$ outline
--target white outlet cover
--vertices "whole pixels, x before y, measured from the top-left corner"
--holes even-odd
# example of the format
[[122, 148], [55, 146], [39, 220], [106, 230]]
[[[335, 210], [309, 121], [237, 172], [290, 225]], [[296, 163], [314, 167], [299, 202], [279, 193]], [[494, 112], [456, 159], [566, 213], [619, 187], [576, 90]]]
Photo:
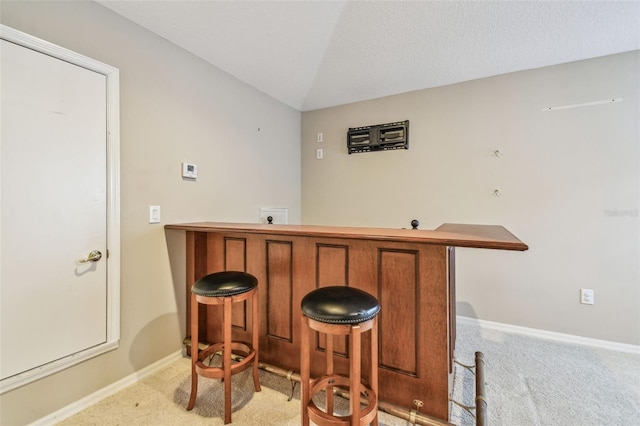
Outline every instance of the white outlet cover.
[[581, 298], [580, 301], [582, 304], [586, 304], [593, 305], [594, 303], [594, 290], [592, 289], [581, 289], [581, 293], [580, 294]]

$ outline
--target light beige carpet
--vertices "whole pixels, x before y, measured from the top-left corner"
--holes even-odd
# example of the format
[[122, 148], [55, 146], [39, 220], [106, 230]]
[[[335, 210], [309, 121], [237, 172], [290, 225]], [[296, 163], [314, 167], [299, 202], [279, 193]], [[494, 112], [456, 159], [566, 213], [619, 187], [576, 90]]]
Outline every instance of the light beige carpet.
[[[143, 425], [165, 426], [182, 425], [223, 425], [223, 384], [218, 380], [199, 377], [198, 397], [193, 411], [185, 411], [190, 392], [190, 359], [182, 358], [159, 372], [107, 398], [58, 424], [63, 426], [80, 425], [102, 425], [106, 426]], [[254, 392], [251, 370], [249, 369], [232, 377], [232, 423], [238, 425], [300, 425], [299, 383], [295, 385], [294, 400], [288, 401], [291, 390], [291, 382], [285, 378], [260, 370], [261, 392]], [[380, 425], [396, 426], [407, 425], [408, 422], [381, 412], [379, 417]]]
[[[486, 398], [488, 402], [488, 424], [494, 426], [615, 426], [640, 424], [640, 354], [623, 352], [594, 347], [544, 339], [482, 327], [476, 324], [458, 321], [456, 358], [465, 364], [473, 363], [475, 350], [483, 352], [485, 361]], [[200, 378], [199, 396], [193, 411], [185, 411], [190, 391], [190, 360], [184, 357], [159, 372], [63, 421], [60, 425], [132, 425], [222, 425], [222, 386], [219, 381]], [[295, 399], [287, 402], [291, 389], [290, 382], [285, 378], [261, 371], [262, 392], [255, 394], [249, 369], [233, 377], [233, 425], [300, 425], [299, 383], [296, 387]], [[474, 375], [457, 364], [453, 389], [453, 399], [465, 405], [474, 405]], [[476, 425], [473, 416], [455, 404], [451, 408], [451, 423], [461, 426]], [[379, 424], [390, 426], [409, 426], [409, 422], [381, 412]]]

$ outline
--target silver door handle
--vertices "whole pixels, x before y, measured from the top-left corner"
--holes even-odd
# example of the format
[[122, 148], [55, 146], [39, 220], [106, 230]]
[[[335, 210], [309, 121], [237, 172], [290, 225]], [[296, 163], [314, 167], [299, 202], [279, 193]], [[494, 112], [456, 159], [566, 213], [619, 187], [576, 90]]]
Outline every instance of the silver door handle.
[[79, 260], [78, 263], [95, 262], [101, 259], [102, 255], [102, 253], [98, 250], [94, 250], [92, 251], [91, 251], [87, 257], [87, 258]]

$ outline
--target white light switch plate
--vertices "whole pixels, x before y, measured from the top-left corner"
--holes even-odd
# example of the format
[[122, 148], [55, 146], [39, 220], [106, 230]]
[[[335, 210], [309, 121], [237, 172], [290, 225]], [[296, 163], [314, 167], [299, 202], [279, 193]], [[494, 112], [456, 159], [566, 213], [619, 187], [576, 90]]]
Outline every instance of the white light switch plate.
[[155, 205], [153, 205], [149, 207], [149, 223], [152, 224], [160, 223], [161, 221], [160, 206]]

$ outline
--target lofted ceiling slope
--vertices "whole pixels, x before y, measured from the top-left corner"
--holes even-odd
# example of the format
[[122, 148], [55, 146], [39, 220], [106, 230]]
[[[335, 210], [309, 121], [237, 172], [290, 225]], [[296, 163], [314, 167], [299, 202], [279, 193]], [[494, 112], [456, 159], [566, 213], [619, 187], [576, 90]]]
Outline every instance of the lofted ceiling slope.
[[125, 1], [95, 0], [100, 4], [196, 55], [251, 86], [300, 111], [306, 111], [518, 71], [640, 49], [640, 0], [626, 1], [300, 1], [261, 1], [129, 0]]

